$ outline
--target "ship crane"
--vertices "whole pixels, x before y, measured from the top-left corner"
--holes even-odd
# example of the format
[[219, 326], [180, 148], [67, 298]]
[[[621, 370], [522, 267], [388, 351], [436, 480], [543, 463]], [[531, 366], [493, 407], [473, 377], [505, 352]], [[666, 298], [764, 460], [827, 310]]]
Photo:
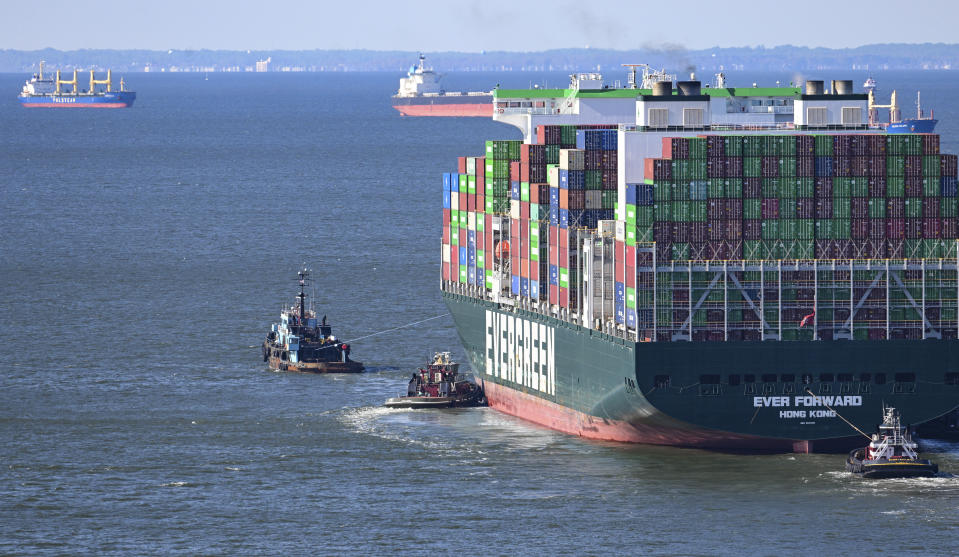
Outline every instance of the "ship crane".
[[72, 85], [73, 89], [72, 94], [77, 94], [78, 90], [77, 70], [74, 68], [73, 79], [68, 81], [66, 80], [61, 80], [60, 74], [60, 70], [57, 70], [56, 75], [56, 93], [57, 95], [61, 94], [61, 85]]
[[897, 100], [897, 94], [895, 90], [892, 93], [889, 105], [880, 105], [875, 103], [875, 95], [873, 90], [869, 90], [868, 95], [868, 123], [871, 125], [878, 125], [878, 110], [884, 108], [889, 109], [889, 119], [890, 123], [897, 123], [901, 121], [901, 114]]
[[90, 86], [89, 90], [91, 94], [95, 91], [95, 85], [101, 84], [106, 85], [106, 92], [111, 92], [112, 82], [112, 70], [108, 69], [107, 74], [107, 78], [103, 80], [96, 80], [94, 76], [94, 71], [92, 68], [90, 71]]

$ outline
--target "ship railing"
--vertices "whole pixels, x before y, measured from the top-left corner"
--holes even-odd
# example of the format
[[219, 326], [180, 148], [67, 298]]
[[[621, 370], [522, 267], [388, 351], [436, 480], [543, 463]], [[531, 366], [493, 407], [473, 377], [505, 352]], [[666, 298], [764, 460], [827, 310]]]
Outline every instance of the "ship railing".
[[[789, 131], [794, 132], [800, 129], [793, 122], [767, 123], [758, 122], [754, 123], [730, 123], [714, 122], [705, 127], [708, 131], [762, 132], [769, 131]], [[883, 131], [886, 126], [877, 124], [870, 125], [833, 125], [801, 128], [811, 133], [829, 131]], [[686, 131], [680, 126], [663, 130], [630, 124], [622, 124], [618, 126], [618, 130], [627, 132], [664, 131], [682, 133], [692, 133], [693, 129]], [[704, 130], [701, 126], [694, 130]]]
[[560, 114], [560, 109], [556, 109], [545, 107], [508, 107], [506, 108], [496, 108], [496, 114], [519, 114], [542, 115]]

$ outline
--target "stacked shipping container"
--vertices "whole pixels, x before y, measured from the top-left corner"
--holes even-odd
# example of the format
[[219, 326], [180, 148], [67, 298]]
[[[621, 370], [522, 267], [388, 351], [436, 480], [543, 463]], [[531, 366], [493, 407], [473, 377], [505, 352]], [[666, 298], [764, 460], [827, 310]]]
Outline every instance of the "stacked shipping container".
[[[907, 259], [955, 258], [957, 230], [956, 156], [939, 154], [938, 135], [719, 135], [663, 138], [663, 157], [645, 160], [645, 183], [627, 183], [614, 243], [615, 321], [645, 340], [731, 340], [813, 338], [906, 338], [956, 334], [957, 272], [912, 266]], [[617, 130], [542, 125], [537, 130], [537, 144], [491, 140], [484, 158], [461, 158], [459, 172], [444, 176], [443, 279], [493, 289], [494, 268], [510, 277], [509, 294], [578, 312], [582, 306], [582, 246], [602, 220], [613, 219], [617, 193]], [[843, 267], [842, 261], [891, 259], [892, 270], [868, 271], [858, 264]]]

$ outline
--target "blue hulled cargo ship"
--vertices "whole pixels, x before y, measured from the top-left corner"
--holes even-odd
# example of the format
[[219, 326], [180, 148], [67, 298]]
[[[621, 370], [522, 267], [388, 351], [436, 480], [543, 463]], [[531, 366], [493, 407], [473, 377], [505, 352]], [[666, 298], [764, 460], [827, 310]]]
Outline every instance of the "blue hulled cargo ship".
[[[79, 90], [77, 70], [74, 70], [72, 80], [63, 80], [58, 69], [54, 78], [44, 78], [42, 61], [39, 72], [26, 82], [18, 98], [22, 106], [30, 108], [41, 107], [119, 108], [130, 108], [137, 97], [134, 91], [126, 91], [122, 78], [120, 84], [120, 91], [112, 90], [112, 71], [108, 70], [106, 79], [95, 79], [94, 71], [90, 69], [89, 89]], [[69, 87], [69, 91], [64, 90], [65, 86]]]

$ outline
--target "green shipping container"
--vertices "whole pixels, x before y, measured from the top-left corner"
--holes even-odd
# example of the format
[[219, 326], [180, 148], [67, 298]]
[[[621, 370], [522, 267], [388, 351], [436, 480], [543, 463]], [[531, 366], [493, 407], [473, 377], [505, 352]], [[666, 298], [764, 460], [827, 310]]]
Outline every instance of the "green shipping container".
[[905, 214], [906, 218], [921, 218], [923, 214], [923, 200], [920, 198], [908, 198], [904, 201], [905, 209]]
[[585, 173], [585, 189], [590, 190], [598, 190], [602, 189], [602, 170], [587, 170]]
[[905, 178], [902, 176], [889, 176], [887, 179], [887, 197], [894, 198], [900, 198], [905, 196]]
[[851, 200], [848, 198], [839, 198], [833, 200], [833, 218], [844, 218], [846, 219], [851, 218]]
[[821, 219], [816, 221], [815, 228], [815, 239], [827, 239], [829, 240], [834, 239], [833, 223], [833, 219]]
[[742, 178], [728, 178], [725, 183], [725, 192], [727, 198], [733, 198], [737, 199], [742, 197]]
[[743, 158], [743, 177], [760, 177], [762, 174], [762, 159], [758, 156], [747, 156]]
[[781, 181], [779, 178], [762, 178], [762, 186], [761, 193], [764, 198], [778, 198], [780, 193]]
[[886, 200], [883, 198], [876, 198], [872, 199], [869, 199], [869, 218], [885, 218], [886, 214]]
[[834, 239], [851, 239], [851, 219], [847, 218], [838, 218], [833, 220], [832, 228], [833, 228]]
[[762, 239], [767, 240], [775, 240], [781, 238], [780, 225], [780, 221], [777, 219], [769, 219], [762, 222]]
[[[778, 162], [779, 177], [792, 177], [796, 175], [796, 161], [795, 157], [781, 157]], [[792, 146], [796, 146], [794, 142]]]
[[939, 197], [941, 194], [941, 184], [939, 176], [932, 177], [930, 176], [925, 176], [922, 178], [923, 182], [923, 195], [926, 197]]
[[653, 225], [656, 219], [654, 207], [646, 206], [636, 207], [636, 222], [638, 226], [648, 227]]
[[794, 199], [783, 199], [779, 201], [779, 217], [784, 218], [791, 219], [796, 218], [796, 213], [797, 201]]
[[847, 198], [851, 197], [851, 179], [847, 177], [837, 177], [833, 179], [833, 198]]
[[850, 179], [851, 183], [850, 185], [851, 197], [869, 197], [868, 178], [862, 177], [854, 177]]
[[891, 154], [887, 156], [886, 163], [886, 173], [888, 177], [896, 176], [900, 177], [905, 175], [905, 157]]
[[814, 178], [808, 177], [802, 177], [797, 179], [797, 184], [796, 197], [805, 199], [814, 197], [814, 185], [815, 181]]
[[833, 156], [834, 152], [834, 140], [832, 135], [814, 135], [815, 149], [815, 156]]
[[725, 197], [725, 179], [714, 178], [707, 180], [707, 194], [710, 199], [717, 198], [721, 198]]
[[730, 135], [732, 136], [726, 136], [723, 141], [724, 143], [725, 153], [727, 157], [741, 157], [743, 152], [742, 145], [742, 136]]
[[940, 217], [955, 217], [959, 216], [959, 212], [957, 212], [957, 205], [959, 205], [959, 198], [953, 197], [942, 197], [939, 199], [940, 207]]
[[673, 186], [671, 182], [665, 181], [655, 181], [653, 185], [653, 193], [655, 201], [669, 201], [671, 198], [672, 190]]
[[674, 222], [690, 222], [690, 201], [674, 201], [672, 204], [672, 216], [671, 220]]
[[758, 219], [762, 218], [761, 209], [761, 199], [757, 199], [750, 198], [742, 200], [743, 206], [743, 217], [746, 219]]
[[690, 201], [690, 221], [695, 222], [706, 222], [707, 218], [708, 205], [708, 201]]
[[922, 165], [922, 175], [925, 177], [940, 177], [940, 160], [941, 156], [937, 154], [938, 155], [927, 155], [923, 156]]
[[790, 177], [786, 178], [780, 178], [780, 186], [779, 195], [780, 199], [795, 199], [797, 196], [799, 184], [799, 179], [794, 177]]
[[672, 243], [672, 259], [676, 261], [682, 261], [689, 260], [689, 245], [686, 243]]
[[655, 220], [658, 222], [668, 222], [672, 220], [671, 202], [667, 201], [657, 201], [654, 207]]
[[815, 238], [815, 219], [797, 219], [797, 239], [802, 240], [811, 240]]

